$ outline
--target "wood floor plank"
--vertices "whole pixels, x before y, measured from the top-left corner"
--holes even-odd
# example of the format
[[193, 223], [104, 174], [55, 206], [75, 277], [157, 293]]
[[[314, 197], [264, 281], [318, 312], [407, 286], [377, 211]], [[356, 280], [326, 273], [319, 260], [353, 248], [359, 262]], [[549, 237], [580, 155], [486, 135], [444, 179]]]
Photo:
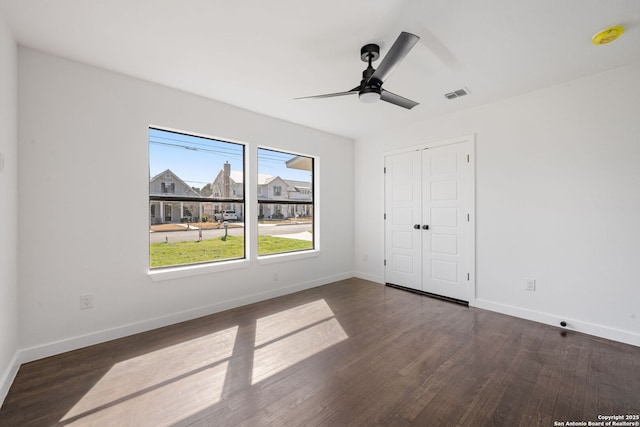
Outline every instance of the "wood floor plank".
[[598, 414], [640, 414], [640, 348], [572, 332], [561, 335], [559, 329], [478, 309], [461, 306], [356, 279], [350, 279], [32, 362], [22, 366], [0, 410], [0, 426], [10, 426], [246, 426], [551, 426], [556, 421], [596, 421]]

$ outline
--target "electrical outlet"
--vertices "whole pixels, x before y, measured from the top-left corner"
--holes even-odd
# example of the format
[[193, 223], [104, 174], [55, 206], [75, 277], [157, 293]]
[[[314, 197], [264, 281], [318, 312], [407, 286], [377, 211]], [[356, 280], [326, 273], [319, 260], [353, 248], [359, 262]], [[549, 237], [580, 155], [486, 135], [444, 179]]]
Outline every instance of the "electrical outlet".
[[525, 278], [525, 288], [523, 289], [530, 291], [535, 291], [536, 287], [536, 280], [532, 278]]
[[85, 294], [87, 295], [81, 295], [80, 298], [80, 309], [83, 310], [93, 308], [93, 295], [89, 294]]

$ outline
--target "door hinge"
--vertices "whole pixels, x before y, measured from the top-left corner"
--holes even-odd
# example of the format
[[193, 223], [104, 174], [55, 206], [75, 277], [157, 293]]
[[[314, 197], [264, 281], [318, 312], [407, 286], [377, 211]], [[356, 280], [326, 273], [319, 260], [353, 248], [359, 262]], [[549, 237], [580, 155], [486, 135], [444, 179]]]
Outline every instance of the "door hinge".
[[385, 212], [384, 214], [384, 219], [386, 220], [387, 219], [386, 214]]
[[470, 156], [471, 155], [467, 154], [467, 163], [470, 163]]
[[470, 214], [467, 214], [467, 221], [470, 222]]
[[386, 175], [386, 167], [384, 167], [384, 172]]
[[470, 275], [468, 272], [467, 277], [468, 282], [470, 279]]
[[384, 266], [386, 266], [386, 258], [384, 261]]

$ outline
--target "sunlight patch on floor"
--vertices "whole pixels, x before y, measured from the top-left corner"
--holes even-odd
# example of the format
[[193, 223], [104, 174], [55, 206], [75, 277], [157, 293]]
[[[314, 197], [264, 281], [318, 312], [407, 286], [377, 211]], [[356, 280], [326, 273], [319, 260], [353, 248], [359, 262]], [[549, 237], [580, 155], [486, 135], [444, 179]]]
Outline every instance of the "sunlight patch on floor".
[[[243, 326], [243, 332], [239, 334], [239, 325], [154, 351], [116, 363], [59, 421], [59, 425], [88, 426], [116, 425], [121, 426], [171, 426], [213, 406], [221, 401], [225, 392], [225, 383], [245, 376], [244, 383], [240, 381], [233, 387], [249, 387], [282, 371], [348, 338], [325, 299], [321, 299], [276, 313], [256, 320], [255, 324]], [[242, 370], [236, 362], [252, 358], [253, 363]], [[232, 374], [227, 371], [234, 367], [241, 370]], [[242, 335], [248, 341], [243, 344]]]
[[101, 408], [95, 411], [90, 411], [77, 418], [71, 418], [68, 423], [62, 422], [61, 425], [76, 426], [137, 426], [169, 427], [219, 402], [221, 398], [229, 363], [225, 361], [216, 365], [140, 393]]
[[152, 401], [164, 402], [173, 401], [178, 409], [175, 413], [196, 411], [219, 402], [225, 380], [228, 361], [232, 354], [238, 329], [234, 327], [132, 358], [115, 364], [60, 421], [65, 425], [103, 425], [102, 420], [117, 420], [117, 415], [131, 417], [138, 414], [146, 420], [142, 425], [164, 425], [164, 419], [152, 424], [147, 422], [154, 413], [164, 414], [172, 412], [155, 409]]
[[252, 378], [252, 385], [272, 376], [348, 338], [348, 337], [324, 299], [313, 302], [274, 314], [258, 320], [256, 327], [256, 334]]
[[295, 307], [258, 319], [256, 323], [256, 329], [255, 346], [257, 347], [278, 339], [284, 336], [302, 329], [320, 321], [334, 317], [334, 313], [323, 298], [303, 305]]

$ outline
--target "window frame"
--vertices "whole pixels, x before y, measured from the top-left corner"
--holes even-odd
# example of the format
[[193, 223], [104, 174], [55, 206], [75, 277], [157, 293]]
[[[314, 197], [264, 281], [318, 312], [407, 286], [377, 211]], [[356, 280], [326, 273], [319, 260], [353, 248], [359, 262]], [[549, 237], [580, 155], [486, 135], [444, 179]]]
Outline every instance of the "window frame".
[[[310, 205], [312, 214], [312, 233], [311, 248], [259, 255], [259, 233], [256, 229], [256, 255], [260, 264], [269, 264], [277, 262], [314, 257], [319, 256], [319, 215], [317, 183], [318, 166], [319, 160], [318, 156], [291, 151], [281, 148], [268, 147], [260, 145], [256, 147], [256, 178], [260, 175], [259, 169], [260, 159], [260, 150], [265, 150], [283, 154], [308, 158], [311, 160], [311, 174], [310, 191], [311, 201], [304, 202], [293, 200], [260, 200], [257, 196], [262, 195], [259, 189], [259, 184], [256, 179], [256, 195], [255, 198], [257, 206], [255, 217], [256, 222], [260, 211], [260, 205]], [[280, 177], [285, 182], [286, 178]]]
[[[206, 200], [196, 197], [168, 196], [169, 201], [224, 203], [239, 203], [243, 204], [244, 226], [244, 258], [234, 258], [151, 268], [150, 261], [149, 240], [147, 244], [147, 275], [152, 282], [160, 282], [250, 268], [253, 265], [265, 265], [314, 258], [320, 256], [321, 251], [320, 242], [320, 200], [321, 196], [319, 188], [320, 176], [320, 156], [311, 155], [285, 149], [252, 144], [247, 142], [190, 131], [178, 130], [162, 126], [148, 125], [147, 130], [153, 129], [234, 144], [242, 146], [242, 166], [243, 172], [242, 195], [240, 199], [234, 198], [221, 201], [219, 197], [214, 200]], [[296, 205], [304, 204], [311, 205], [312, 221], [312, 248], [261, 255], [258, 254], [258, 238], [259, 234], [258, 219], [260, 209], [259, 196], [269, 196], [258, 191], [259, 164], [258, 155], [261, 149], [309, 158], [312, 162], [310, 190], [312, 201], [303, 203], [296, 201], [289, 202], [281, 200], [274, 200], [275, 204], [286, 205], [291, 204]], [[148, 204], [152, 202], [149, 190], [149, 181], [147, 181]], [[152, 225], [150, 213], [147, 217], [148, 225]], [[160, 216], [160, 211], [156, 208], [156, 217]], [[211, 198], [215, 197], [212, 186]], [[165, 200], [160, 195], [158, 199]]]
[[[247, 218], [246, 214], [248, 202], [246, 195], [248, 174], [246, 169], [247, 161], [248, 144], [226, 138], [221, 138], [197, 133], [178, 130], [160, 126], [150, 125], [147, 128], [147, 144], [150, 143], [149, 131], [154, 130], [192, 137], [199, 138], [236, 145], [242, 148], [241, 154], [243, 179], [242, 186], [242, 195], [238, 198], [216, 198], [213, 194], [209, 197], [176, 196], [171, 193], [159, 193], [162, 195], [152, 195], [148, 183], [147, 185], [148, 203], [150, 207], [153, 202], [181, 203], [180, 202], [223, 204], [242, 204], [244, 215], [243, 220], [243, 257], [213, 260], [184, 264], [179, 264], [157, 267], [151, 267], [150, 240], [147, 245], [148, 260], [147, 265], [149, 275], [153, 281], [167, 280], [176, 278], [245, 267], [249, 262], [249, 246], [247, 228]], [[149, 228], [152, 226], [150, 211], [147, 219]], [[148, 156], [148, 176], [151, 177], [150, 168], [150, 156]], [[163, 185], [166, 175], [161, 178]], [[171, 184], [175, 187], [175, 181]]]

